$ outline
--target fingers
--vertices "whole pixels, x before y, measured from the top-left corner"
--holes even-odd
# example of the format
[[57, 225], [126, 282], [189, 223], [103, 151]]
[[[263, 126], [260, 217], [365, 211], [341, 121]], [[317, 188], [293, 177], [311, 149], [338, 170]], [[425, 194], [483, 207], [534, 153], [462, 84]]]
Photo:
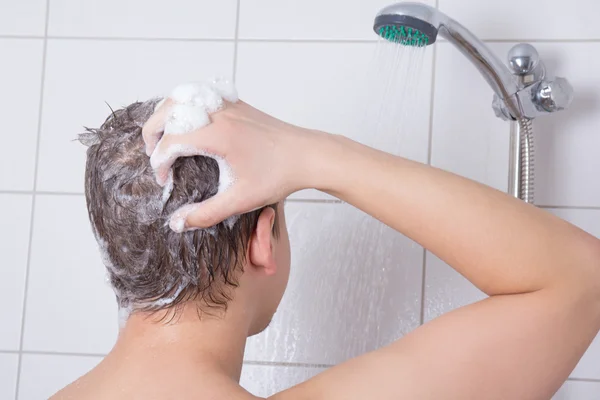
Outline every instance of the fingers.
[[150, 160], [151, 165], [155, 173], [157, 183], [163, 187], [166, 183], [172, 166], [179, 157], [186, 157], [198, 155], [205, 155], [207, 154], [191, 145], [183, 143], [171, 144], [163, 144], [165, 138], [163, 137], [159, 142], [156, 149], [152, 154]]
[[144, 125], [142, 131], [143, 138], [146, 145], [146, 153], [149, 157], [153, 152], [161, 137], [164, 131], [167, 118], [172, 103], [172, 99], [165, 99], [157, 104], [154, 114], [152, 115]]
[[173, 214], [170, 220], [169, 226], [174, 231], [180, 233], [192, 230], [212, 227], [232, 216], [246, 212], [246, 210], [241, 209], [237, 202], [240, 196], [235, 194], [235, 188], [233, 187], [224, 192], [220, 193], [201, 203], [187, 205], [182, 207]]
[[213, 157], [222, 155], [217, 149], [221, 147], [219, 141], [223, 139], [214, 133], [214, 129], [213, 124], [188, 134], [176, 135], [163, 135], [154, 149], [149, 160], [156, 175], [157, 183], [162, 186], [166, 183], [170, 169], [175, 162], [179, 157], [200, 156], [206, 156]]

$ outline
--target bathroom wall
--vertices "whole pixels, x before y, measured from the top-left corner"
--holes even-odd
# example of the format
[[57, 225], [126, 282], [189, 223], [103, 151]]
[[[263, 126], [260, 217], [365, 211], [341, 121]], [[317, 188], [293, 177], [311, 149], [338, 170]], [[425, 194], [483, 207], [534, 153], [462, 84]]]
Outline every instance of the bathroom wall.
[[[214, 75], [234, 76], [243, 99], [289, 122], [349, 135], [366, 142], [371, 132], [359, 130], [361, 113], [351, 110], [357, 95], [356, 85], [365, 73], [377, 41], [370, 28], [373, 15], [390, 0], [101, 0], [0, 0], [0, 107], [3, 155], [0, 159], [0, 268], [0, 399], [41, 400], [93, 367], [110, 349], [117, 333], [116, 307], [87, 220], [83, 192], [84, 148], [73, 140], [84, 126], [98, 126], [113, 108], [163, 93], [178, 83]], [[249, 341], [242, 382], [253, 394], [266, 395], [304, 380], [330, 366], [390, 342], [444, 312], [482, 298], [482, 294], [442, 262], [406, 238], [357, 211], [310, 190], [295, 195], [286, 207], [293, 250], [293, 268], [289, 291], [269, 330]], [[428, 0], [480, 35], [502, 58], [516, 41], [530, 41], [538, 47], [550, 70], [570, 78], [578, 94], [571, 111], [537, 120], [537, 205], [600, 237], [600, 188], [598, 184], [600, 137], [600, 25], [596, 21], [600, 4], [593, 0], [558, 1], [514, 0], [490, 1]], [[442, 41], [427, 50], [413, 116], [401, 154], [505, 190], [507, 185], [508, 124], [495, 118], [490, 106], [492, 93], [476, 71], [454, 48]], [[587, 400], [600, 398], [600, 339], [596, 340], [556, 399]]]

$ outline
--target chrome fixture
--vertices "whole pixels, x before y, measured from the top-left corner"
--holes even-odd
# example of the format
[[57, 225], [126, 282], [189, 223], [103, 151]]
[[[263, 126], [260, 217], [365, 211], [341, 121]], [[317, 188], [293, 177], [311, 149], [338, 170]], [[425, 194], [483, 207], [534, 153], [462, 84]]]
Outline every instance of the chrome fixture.
[[565, 78], [550, 78], [535, 48], [529, 44], [518, 44], [511, 49], [508, 55], [508, 66], [499, 59], [488, 47], [466, 28], [437, 9], [421, 3], [402, 2], [384, 8], [376, 17], [374, 27], [376, 33], [381, 34], [382, 28], [391, 27], [412, 34], [418, 32], [419, 37], [425, 37], [427, 44], [433, 44], [441, 36], [457, 47], [478, 69], [495, 93], [492, 105], [494, 111], [497, 116], [512, 123], [511, 136], [509, 193], [529, 203], [534, 203], [534, 158], [532, 120], [536, 117], [568, 108], [573, 98], [573, 89]]

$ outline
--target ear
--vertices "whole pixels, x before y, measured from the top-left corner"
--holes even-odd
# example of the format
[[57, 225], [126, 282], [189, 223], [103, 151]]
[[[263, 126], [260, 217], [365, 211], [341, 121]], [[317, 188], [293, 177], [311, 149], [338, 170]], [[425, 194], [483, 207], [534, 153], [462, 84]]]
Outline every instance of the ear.
[[270, 207], [266, 207], [259, 216], [256, 228], [251, 237], [249, 247], [249, 262], [255, 267], [260, 269], [266, 275], [270, 276], [276, 273], [277, 267], [273, 251], [273, 237], [272, 233], [275, 220], [275, 210]]

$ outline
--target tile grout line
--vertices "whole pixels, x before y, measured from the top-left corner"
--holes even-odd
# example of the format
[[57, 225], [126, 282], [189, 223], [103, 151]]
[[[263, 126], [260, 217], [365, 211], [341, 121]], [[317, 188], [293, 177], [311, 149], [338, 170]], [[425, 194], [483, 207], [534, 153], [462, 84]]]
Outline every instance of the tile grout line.
[[49, 191], [36, 191], [30, 190], [32, 191], [18, 190], [0, 190], [0, 194], [23, 195], [53, 195], [76, 196], [82, 196], [85, 194], [82, 192], [71, 192]]
[[[244, 360], [243, 365], [258, 366], [289, 367], [296, 368], [330, 368], [336, 365], [326, 364], [302, 363], [267, 361], [258, 361]], [[105, 357], [107, 354], [91, 353], [76, 353], [64, 352], [42, 351], [29, 351], [7, 350], [0, 350], [0, 354], [18, 354], [20, 353], [33, 355], [54, 356], [81, 357]], [[565, 381], [580, 382], [600, 383], [600, 378], [584, 378], [570, 377]]]
[[[84, 196], [83, 192], [42, 191], [32, 190], [8, 190], [0, 189], [0, 195], [41, 195], [64, 196]], [[548, 205], [536, 205], [536, 207], [543, 209], [553, 209], [576, 210], [583, 210], [600, 211], [600, 206], [554, 205]], [[294, 203], [342, 203], [342, 201], [334, 199], [318, 199], [288, 198], [286, 201]], [[431, 154], [428, 154], [428, 159], [427, 163], [431, 164]], [[433, 141], [430, 136], [430, 141]]]
[[[29, 195], [60, 196], [84, 196], [84, 192], [72, 192], [50, 191], [16, 190], [0, 190], [0, 195]], [[536, 205], [536, 207], [543, 209], [581, 210], [600, 211], [600, 206], [575, 206], [553, 205]], [[342, 203], [342, 201], [334, 199], [317, 199], [289, 198], [285, 201], [292, 203], [304, 203], [308, 204], [315, 203], [321, 204]]]
[[[0, 195], [38, 195], [51, 196], [84, 196], [84, 192], [72, 192], [50, 191], [17, 190], [0, 190]], [[536, 205], [536, 207], [543, 209], [552, 209], [575, 210], [581, 210], [600, 211], [600, 206], [577, 206], [555, 205]], [[343, 203], [342, 201], [334, 199], [317, 199], [289, 198], [285, 201], [293, 203], [304, 203], [308, 204], [313, 203], [325, 204], [338, 203]], [[427, 163], [430, 164], [430, 158]]]
[[[62, 40], [79, 40], [102, 41], [151, 41], [162, 42], [166, 41], [181, 42], [223, 42], [228, 43], [235, 42], [235, 39], [223, 38], [203, 38], [149, 37], [125, 37], [93, 36], [54, 36], [50, 35], [46, 36], [30, 35], [11, 35], [6, 34], [0, 35], [0, 39], [39, 39]], [[377, 43], [377, 39], [278, 39], [256, 38], [239, 38], [238, 42], [265, 43], [365, 43]], [[514, 43], [518, 42], [539, 43], [600, 43], [600, 38], [561, 39], [561, 38], [552, 39], [534, 38], [525, 39], [521, 38], [490, 38], [481, 40], [485, 43]], [[441, 37], [438, 42], [445, 43], [449, 42]]]
[[33, 195], [34, 193], [33, 191], [29, 190], [30, 191], [24, 190], [0, 190], [0, 194], [5, 195]]
[[241, 0], [237, 0], [236, 19], [235, 31], [234, 38], [234, 50], [232, 79], [235, 85], [236, 81], [237, 69], [238, 56], [239, 34], [240, 12], [241, 4]]
[[193, 38], [161, 37], [137, 37], [133, 36], [129, 37], [124, 36], [122, 37], [98, 36], [60, 36], [50, 35], [46, 36], [24, 35], [20, 36], [0, 35], [0, 39], [41, 39], [73, 41], [131, 41], [154, 42], [222, 42], [226, 43], [235, 41], [231, 38]]
[[285, 201], [289, 203], [296, 203], [313, 204], [311, 203], [320, 204], [341, 204], [344, 202], [343, 201], [336, 199], [301, 199], [287, 198]]
[[576, 382], [587, 382], [596, 383], [600, 383], [600, 379], [588, 378], [573, 378], [569, 377], [567, 380], [567, 381]]
[[336, 365], [324, 364], [301, 363], [287, 362], [281, 362], [259, 361], [254, 361], [247, 360], [243, 361], [243, 365], [262, 366], [285, 367], [289, 367], [312, 368], [330, 368]]
[[494, 38], [489, 38], [489, 39], [482, 40], [487, 43], [513, 43], [517, 42], [540, 43], [596, 43], [600, 42], [600, 38], [594, 38], [572, 39], [559, 39], [561, 38], [553, 39], [544, 39], [540, 38], [536, 39], [531, 38], [529, 39], [514, 39], [510, 38], [506, 39]]
[[[61, 196], [83, 196], [86, 195], [82, 192], [71, 192], [49, 191], [31, 191], [9, 190], [0, 190], [0, 195], [28, 195]], [[285, 201], [293, 203], [304, 203], [308, 204], [312, 203], [327, 204], [335, 203], [335, 204], [343, 202], [341, 200], [333, 199], [315, 199], [289, 198]]]
[[[243, 365], [260, 366], [289, 367], [310, 368], [330, 368], [336, 365], [326, 364], [305, 363], [297, 362], [296, 363], [290, 362], [264, 361], [258, 361], [244, 360]], [[78, 357], [105, 357], [107, 354], [91, 353], [78, 353], [64, 352], [42, 351], [29, 351], [7, 350], [0, 350], [0, 354], [18, 354], [20, 353], [34, 355], [59, 356]], [[585, 378], [569, 377], [566, 381], [579, 382], [585, 382], [600, 383], [600, 378]]]
[[325, 44], [378, 44], [378, 38], [370, 39], [272, 39], [250, 38], [240, 38], [238, 41], [248, 43], [300, 43], [307, 44], [311, 43], [318, 44], [322, 43]]
[[72, 196], [83, 196], [86, 195], [82, 192], [70, 192], [50, 191], [36, 191], [32, 194], [39, 195], [53, 195]]
[[46, 351], [42, 350], [38, 351], [28, 351], [24, 350], [19, 352], [23, 354], [34, 355], [60, 356], [81, 357], [106, 357], [108, 354], [96, 353], [84, 353], [70, 352], [50, 351]]
[[[554, 43], [558, 44], [563, 43], [600, 43], [600, 38], [582, 38], [578, 39], [560, 38], [551, 39], [537, 38], [486, 38], [481, 40], [482, 42], [487, 43], [523, 43], [521, 42], [530, 43]], [[441, 43], [450, 43], [446, 38], [440, 38], [439, 41]]]
[[548, 209], [557, 209], [576, 210], [600, 210], [600, 206], [570, 206], [550, 205], [536, 205], [537, 208]]
[[41, 73], [40, 98], [38, 108], [38, 121], [35, 154], [34, 164], [33, 187], [33, 193], [31, 201], [31, 206], [27, 260], [25, 272], [25, 280], [21, 318], [21, 326], [17, 367], [17, 373], [15, 385], [15, 400], [18, 400], [21, 377], [24, 337], [24, 333], [29, 282], [32, 253], [32, 244], [34, 224], [34, 218], [36, 202], [36, 194], [38, 174], [40, 144], [42, 124], [42, 115], [43, 111], [44, 95], [48, 41], [48, 37], [50, 0], [46, 0], [46, 9], [44, 35], [42, 52]]
[[[0, 195], [40, 195], [63, 196], [84, 196], [83, 192], [40, 191], [28, 190], [0, 190]], [[600, 211], [600, 206], [585, 206], [553, 205], [536, 205], [536, 207], [543, 209], [553, 209], [576, 210], [581, 210]], [[317, 199], [289, 198], [285, 201], [295, 203], [319, 203], [323, 204], [334, 203], [342, 203], [342, 201], [334, 199]], [[428, 159], [427, 163], [431, 164], [431, 150], [428, 155]], [[430, 136], [430, 142], [432, 139]]]
[[18, 40], [25, 39], [44, 39], [44, 36], [40, 35], [14, 35], [7, 34], [3, 35], [0, 35], [0, 39], [14, 39]]

